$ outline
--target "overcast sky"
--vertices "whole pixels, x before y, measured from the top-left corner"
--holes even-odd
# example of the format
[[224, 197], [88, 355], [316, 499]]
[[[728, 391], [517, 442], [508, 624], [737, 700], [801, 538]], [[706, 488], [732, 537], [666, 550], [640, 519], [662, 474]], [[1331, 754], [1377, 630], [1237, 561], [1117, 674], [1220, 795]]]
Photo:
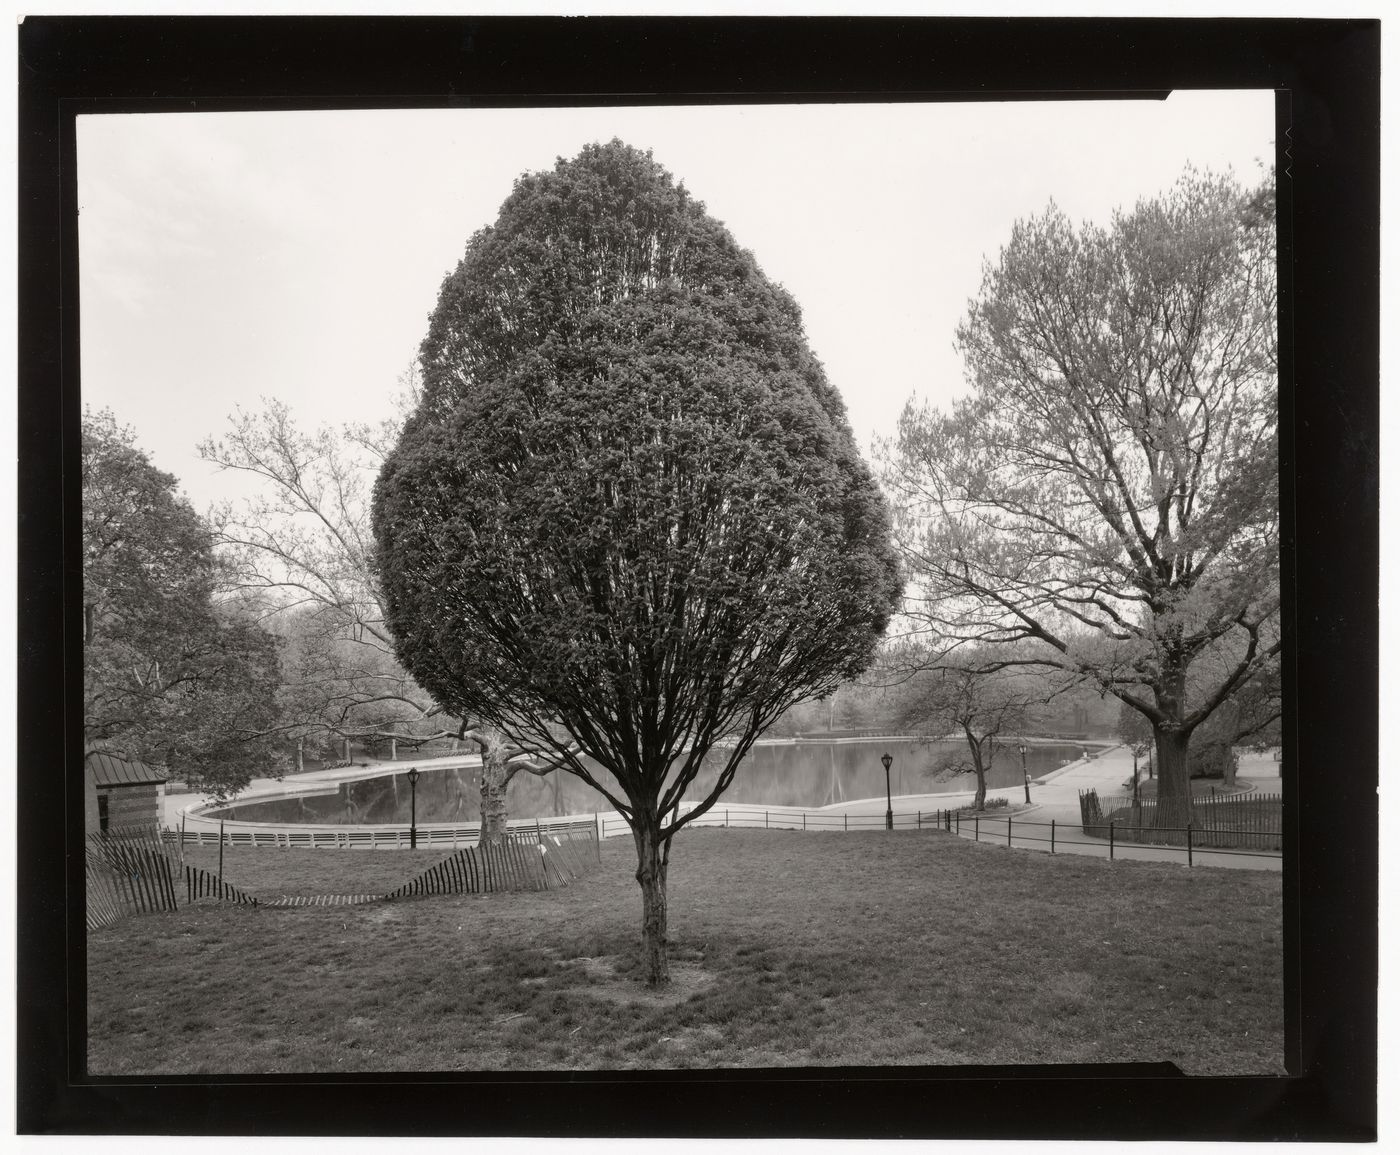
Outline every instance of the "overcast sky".
[[845, 399], [860, 446], [892, 431], [903, 403], [913, 395], [944, 403], [965, 389], [952, 335], [980, 281], [982, 260], [995, 257], [1015, 221], [1056, 201], [1073, 219], [1107, 220], [1113, 209], [1168, 188], [1188, 163], [1256, 180], [1273, 155], [1272, 93], [1179, 93], [1164, 102], [1111, 102], [269, 113], [85, 116], [78, 123], [83, 402], [112, 409], [158, 466], [175, 474], [197, 508], [242, 493], [245, 484], [198, 461], [196, 443], [225, 429], [228, 413], [279, 397], [307, 427], [379, 418], [417, 349], [443, 277], [455, 266], [471, 233], [491, 223], [516, 177], [613, 136], [652, 152], [800, 302], [810, 343]]

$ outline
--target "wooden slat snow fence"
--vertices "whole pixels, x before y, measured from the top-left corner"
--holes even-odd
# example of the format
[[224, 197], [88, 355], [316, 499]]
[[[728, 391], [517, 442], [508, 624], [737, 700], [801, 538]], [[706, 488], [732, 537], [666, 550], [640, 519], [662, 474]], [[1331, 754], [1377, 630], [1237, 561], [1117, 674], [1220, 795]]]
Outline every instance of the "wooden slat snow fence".
[[176, 910], [180, 905], [208, 897], [256, 906], [256, 900], [207, 871], [177, 861], [167, 851], [164, 837], [158, 826], [117, 828], [88, 836], [85, 847], [87, 891], [86, 924], [94, 930], [111, 924], [124, 915]]
[[[87, 925], [90, 930], [100, 929], [127, 915], [174, 910], [200, 899], [211, 898], [256, 906], [259, 902], [210, 871], [177, 861], [167, 850], [165, 836], [158, 827], [130, 827], [88, 836], [86, 847]], [[568, 827], [511, 831], [503, 845], [459, 850], [383, 898], [389, 899], [416, 895], [534, 891], [566, 886], [595, 868], [600, 858], [596, 826], [591, 821]], [[304, 900], [279, 900], [272, 905], [302, 905]]]
[[586, 826], [542, 832], [512, 831], [502, 844], [464, 849], [456, 852], [385, 897], [390, 899], [420, 895], [463, 893], [477, 894], [513, 891], [536, 891], [565, 886], [592, 870], [598, 862], [598, 846], [596, 830], [590, 822]]

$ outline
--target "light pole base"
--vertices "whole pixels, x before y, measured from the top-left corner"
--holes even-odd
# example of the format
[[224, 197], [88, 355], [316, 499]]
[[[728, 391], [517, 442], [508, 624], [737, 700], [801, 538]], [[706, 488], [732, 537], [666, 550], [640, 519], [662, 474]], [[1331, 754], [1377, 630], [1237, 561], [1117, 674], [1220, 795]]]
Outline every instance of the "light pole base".
[[893, 819], [892, 810], [887, 810], [886, 815], [886, 830], [893, 830]]

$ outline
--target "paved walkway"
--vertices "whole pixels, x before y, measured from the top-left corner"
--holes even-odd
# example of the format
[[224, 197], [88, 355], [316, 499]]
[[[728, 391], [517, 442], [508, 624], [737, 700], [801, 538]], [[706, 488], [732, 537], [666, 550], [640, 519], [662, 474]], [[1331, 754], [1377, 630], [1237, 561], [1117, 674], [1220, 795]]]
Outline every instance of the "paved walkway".
[[[368, 760], [337, 768], [326, 768], [290, 774], [282, 778], [254, 778], [246, 788], [237, 794], [236, 799], [239, 804], [265, 799], [317, 793], [333, 792], [340, 783], [397, 772], [406, 772], [411, 768], [478, 768], [482, 762], [479, 755], [464, 752], [459, 754], [429, 758], [409, 758], [394, 760]], [[165, 826], [178, 827], [184, 811], [215, 801], [212, 795], [196, 792], [166, 793], [163, 799], [162, 820]]]
[[[1011, 847], [1050, 851], [1050, 823], [1055, 822], [1055, 851], [1108, 857], [1108, 841], [1083, 835], [1078, 799], [1080, 791], [1093, 788], [1102, 795], [1122, 795], [1132, 782], [1132, 754], [1126, 746], [1119, 746], [1052, 772], [1031, 783], [1031, 804], [1025, 804], [1025, 788], [1020, 785], [988, 791], [988, 799], [1006, 797], [1009, 806], [992, 810], [973, 824], [965, 816], [960, 833], [972, 838], [975, 830], [979, 840], [1007, 845], [1007, 819], [1011, 820]], [[1281, 871], [1282, 855], [1195, 850], [1191, 858], [1195, 865]], [[1247, 755], [1240, 760], [1239, 784], [1260, 793], [1279, 793], [1279, 765], [1266, 755]], [[950, 794], [905, 795], [893, 799], [896, 813], [956, 808], [972, 802], [973, 791]], [[1137, 846], [1124, 842], [1115, 842], [1114, 858], [1177, 862], [1185, 866], [1187, 858], [1185, 847]], [[884, 797], [855, 800], [824, 809], [856, 815], [884, 815]]]

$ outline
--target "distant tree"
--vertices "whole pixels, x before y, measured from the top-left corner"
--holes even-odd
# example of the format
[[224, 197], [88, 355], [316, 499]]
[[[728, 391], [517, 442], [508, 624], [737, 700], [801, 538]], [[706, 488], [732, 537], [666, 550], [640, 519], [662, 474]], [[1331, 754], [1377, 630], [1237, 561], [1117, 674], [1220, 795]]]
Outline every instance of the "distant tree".
[[255, 772], [276, 772], [280, 755], [264, 733], [277, 725], [277, 646], [237, 598], [220, 597], [223, 574], [214, 553], [208, 528], [178, 492], [176, 478], [155, 468], [136, 445], [133, 431], [118, 425], [110, 411], [85, 412], [81, 426], [85, 747], [166, 766], [193, 785], [223, 796], [241, 789]]
[[1189, 744], [1192, 733], [1279, 653], [1275, 251], [1272, 188], [1242, 189], [1233, 180], [1188, 173], [1169, 193], [1116, 216], [1109, 227], [1074, 226], [1057, 208], [1015, 226], [957, 334], [974, 392], [947, 415], [910, 404], [886, 456], [885, 479], [899, 506], [900, 540], [918, 592], [909, 610], [943, 649], [1009, 647], [1001, 662], [1036, 663], [1070, 672], [1124, 701], [1153, 724], [1162, 823], [1183, 826], [1189, 814]]
[[[899, 584], [884, 500], [856, 448], [840, 399], [805, 344], [798, 307], [651, 158], [616, 141], [517, 181], [494, 226], [477, 233], [443, 288], [422, 351], [424, 398], [379, 479], [373, 511], [387, 615], [403, 666], [450, 711], [488, 720], [525, 746], [543, 751], [604, 795], [632, 827], [642, 899], [645, 976], [652, 985], [668, 981], [666, 879], [672, 838], [716, 803], [756, 738], [794, 702], [829, 690], [867, 665], [897, 597]], [[714, 785], [688, 812], [680, 804], [712, 748], [724, 761]], [[612, 775], [606, 783], [581, 753]]]
[[985, 670], [971, 653], [931, 666], [919, 664], [908, 650], [900, 656], [886, 656], [887, 672], [899, 678], [901, 668], [906, 671], [901, 722], [904, 729], [935, 738], [955, 736], [965, 744], [964, 752], [945, 755], [932, 767], [935, 775], [972, 774], [976, 780], [974, 809], [985, 810], [987, 785], [986, 776], [999, 752], [1025, 732], [1030, 710], [1053, 696], [1055, 690], [1043, 676], [1007, 669]]
[[1154, 735], [1151, 723], [1143, 714], [1125, 702], [1120, 702], [1117, 726], [1117, 737], [1138, 755], [1144, 755], [1153, 745]]
[[1233, 786], [1239, 765], [1238, 748], [1245, 747], [1259, 750], [1278, 745], [1281, 740], [1280, 720], [1282, 712], [1280, 674], [1278, 663], [1265, 667], [1247, 682], [1201, 726], [1194, 741], [1191, 755], [1193, 776], [1223, 778], [1226, 785]]
[[266, 614], [288, 638], [283, 666], [284, 737], [301, 747], [307, 740], [331, 748], [335, 740], [390, 741], [412, 748], [450, 736], [473, 741], [482, 753], [480, 842], [486, 844], [504, 840], [508, 817], [506, 795], [511, 778], [521, 771], [543, 775], [552, 767], [509, 743], [498, 730], [475, 719], [451, 716], [397, 663], [374, 572], [374, 546], [369, 524], [369, 496], [373, 480], [419, 397], [419, 380], [413, 368], [401, 379], [391, 415], [377, 425], [360, 424], [302, 432], [286, 404], [272, 400], [259, 412], [236, 412], [225, 435], [200, 444], [203, 460], [259, 479], [262, 492], [236, 506], [228, 502], [214, 513], [215, 540], [239, 588], [262, 599]]

